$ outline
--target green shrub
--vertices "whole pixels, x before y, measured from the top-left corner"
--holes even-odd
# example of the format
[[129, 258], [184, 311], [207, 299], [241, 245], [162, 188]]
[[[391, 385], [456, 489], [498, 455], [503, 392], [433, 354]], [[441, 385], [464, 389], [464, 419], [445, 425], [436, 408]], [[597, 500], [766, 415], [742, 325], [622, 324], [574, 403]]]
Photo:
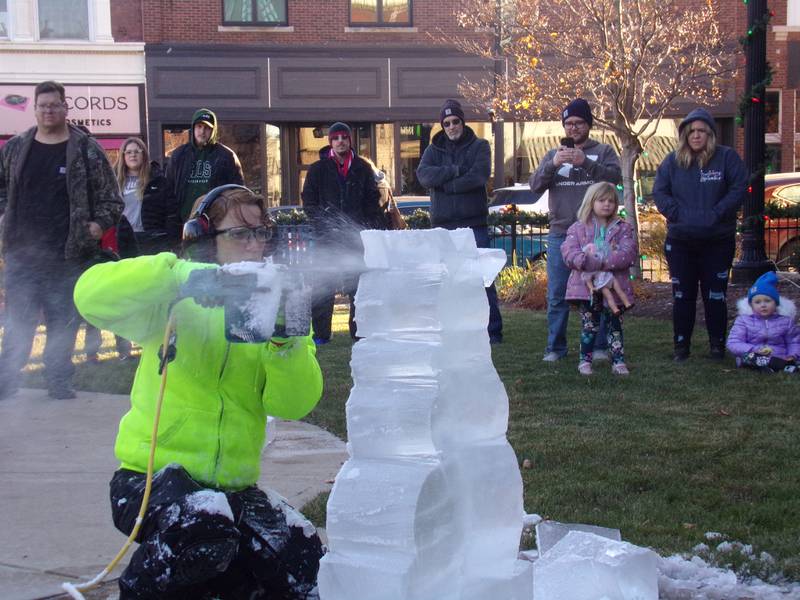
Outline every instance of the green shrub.
[[547, 280], [545, 260], [538, 260], [533, 263], [527, 261], [526, 267], [510, 266], [503, 269], [499, 274], [496, 280], [498, 296], [503, 302], [521, 307], [539, 310], [546, 308], [547, 304], [546, 296]]

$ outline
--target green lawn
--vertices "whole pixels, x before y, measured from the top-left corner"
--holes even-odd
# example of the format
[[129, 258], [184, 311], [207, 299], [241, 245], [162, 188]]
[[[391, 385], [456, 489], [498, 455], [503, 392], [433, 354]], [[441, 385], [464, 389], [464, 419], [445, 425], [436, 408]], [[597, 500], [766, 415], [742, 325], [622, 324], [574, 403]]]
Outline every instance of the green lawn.
[[[690, 362], [678, 366], [671, 362], [671, 329], [670, 322], [628, 317], [625, 332], [630, 378], [612, 377], [606, 362], [595, 366], [597, 373], [589, 379], [578, 375], [575, 354], [553, 366], [540, 362], [545, 340], [545, 313], [505, 309], [505, 343], [492, 349], [495, 365], [506, 386], [510, 403], [509, 438], [520, 460], [530, 459], [532, 468], [523, 470], [526, 511], [561, 521], [591, 523], [621, 529], [624, 539], [668, 553], [688, 551], [711, 530], [772, 553], [790, 578], [800, 579], [800, 376], [778, 375], [767, 376], [736, 370], [731, 359], [721, 364], [705, 359], [702, 331]], [[307, 419], [346, 439], [344, 407], [351, 384], [349, 364], [351, 347], [344, 313], [336, 311], [334, 339], [317, 353], [325, 375], [325, 396]], [[75, 385], [80, 389], [126, 392], [136, 363], [109, 360], [97, 365], [79, 365]], [[315, 522], [324, 523], [324, 496], [305, 508]], [[577, 342], [577, 320], [572, 316], [570, 339]], [[34, 368], [26, 375], [35, 386], [40, 376]]]
[[[509, 439], [520, 461], [530, 459], [533, 467], [523, 470], [526, 511], [561, 521], [589, 523], [621, 529], [624, 539], [668, 553], [688, 551], [712, 530], [774, 554], [790, 577], [800, 579], [800, 387], [800, 375], [764, 375], [736, 370], [731, 358], [720, 364], [704, 357], [706, 350], [702, 331], [690, 362], [678, 365], [671, 362], [671, 323], [631, 317], [625, 321], [626, 351], [632, 374], [627, 378], [612, 377], [608, 363], [599, 363], [590, 379], [577, 374], [577, 354], [551, 366], [541, 361], [546, 335], [545, 313], [503, 309], [505, 344], [493, 347], [494, 363], [507, 389], [510, 403]], [[349, 367], [350, 344], [342, 314], [337, 314], [338, 335], [317, 353], [327, 382], [324, 398], [308, 420], [346, 438], [344, 407], [351, 383]], [[324, 497], [307, 509], [323, 523]], [[569, 340], [577, 341], [577, 319], [572, 316]]]

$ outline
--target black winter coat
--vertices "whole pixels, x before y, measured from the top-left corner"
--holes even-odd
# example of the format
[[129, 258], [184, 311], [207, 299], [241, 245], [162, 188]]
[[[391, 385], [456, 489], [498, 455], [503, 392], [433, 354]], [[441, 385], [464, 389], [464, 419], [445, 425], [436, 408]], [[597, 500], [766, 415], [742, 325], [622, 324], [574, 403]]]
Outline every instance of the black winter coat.
[[380, 206], [380, 196], [372, 167], [365, 161], [355, 154], [344, 182], [340, 179], [334, 160], [327, 155], [331, 147], [327, 146], [320, 150], [320, 160], [310, 166], [302, 191], [303, 208], [311, 221], [317, 235], [331, 239], [335, 238], [350, 245], [344, 238], [357, 237], [358, 229], [386, 229], [385, 218]]
[[424, 152], [416, 172], [419, 182], [430, 190], [431, 202], [431, 221], [433, 226], [451, 229], [462, 227], [483, 226], [487, 225], [488, 203], [486, 187], [491, 171], [491, 153], [489, 143], [485, 140], [477, 137], [470, 127], [465, 126], [461, 138], [455, 143], [451, 142], [443, 131], [436, 134], [431, 143]]
[[152, 254], [162, 251], [174, 251], [180, 244], [182, 225], [178, 211], [179, 207], [173, 200], [167, 179], [163, 174], [159, 164], [153, 160], [151, 164], [151, 176], [143, 192], [141, 215], [144, 232], [139, 232], [136, 236], [142, 254]]
[[[180, 215], [180, 209], [184, 194], [184, 190], [194, 159], [194, 147], [192, 143], [186, 143], [175, 150], [169, 160], [166, 171], [169, 211], [175, 210], [175, 214]], [[221, 185], [232, 184], [244, 185], [242, 170], [240, 162], [233, 150], [219, 142], [209, 147], [209, 153], [207, 160], [212, 163], [212, 174], [208, 189], [210, 190]]]

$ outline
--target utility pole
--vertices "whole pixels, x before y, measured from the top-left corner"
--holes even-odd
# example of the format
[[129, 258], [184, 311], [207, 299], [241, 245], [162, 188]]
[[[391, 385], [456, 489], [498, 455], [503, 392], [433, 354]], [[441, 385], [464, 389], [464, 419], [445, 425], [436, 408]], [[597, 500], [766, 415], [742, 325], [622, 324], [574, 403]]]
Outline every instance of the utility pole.
[[[494, 140], [494, 184], [493, 189], [497, 189], [505, 186], [504, 165], [504, 123], [503, 119], [498, 117], [494, 110], [490, 110], [489, 115], [491, 121]], [[502, 0], [496, 0], [496, 25], [494, 33], [494, 65], [495, 83], [499, 76], [503, 75], [505, 71], [505, 62], [502, 57], [503, 21]]]
[[741, 257], [733, 267], [732, 280], [736, 283], [751, 283], [762, 274], [773, 268], [766, 255], [764, 238], [765, 140], [765, 80], [767, 76], [766, 44], [768, 25], [764, 21], [767, 11], [767, 0], [747, 0], [748, 26], [746, 52], [746, 72], [745, 89], [750, 98], [744, 117], [744, 160], [750, 177], [742, 213], [742, 232]]

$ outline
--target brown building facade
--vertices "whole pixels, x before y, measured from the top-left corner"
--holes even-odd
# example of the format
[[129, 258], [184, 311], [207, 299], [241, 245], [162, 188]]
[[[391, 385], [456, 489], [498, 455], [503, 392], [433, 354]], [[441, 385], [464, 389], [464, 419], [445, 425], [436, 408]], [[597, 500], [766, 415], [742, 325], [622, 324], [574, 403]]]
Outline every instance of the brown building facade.
[[[145, 53], [149, 143], [154, 157], [164, 156], [187, 139], [191, 112], [202, 106], [218, 112], [223, 142], [235, 149], [242, 160], [248, 184], [266, 193], [272, 205], [298, 203], [305, 172], [327, 140], [327, 125], [341, 119], [354, 127], [357, 149], [388, 174], [398, 194], [424, 194], [413, 172], [438, 123], [438, 109], [445, 98], [457, 97], [461, 78], [479, 75], [492, 68], [491, 63], [458, 53], [440, 40], [463, 33], [452, 15], [458, 4], [453, 0], [134, 0], [111, 0], [113, 34], [116, 41], [145, 41]], [[768, 49], [776, 75], [768, 97], [769, 128], [767, 137], [775, 171], [796, 170], [800, 157], [798, 142], [798, 93], [800, 31], [795, 0], [777, 0]], [[512, 123], [493, 127], [484, 108], [465, 105], [469, 121], [481, 136], [494, 141], [495, 165], [506, 172], [503, 181], [524, 181], [537, 158], [525, 136], [531, 128]], [[733, 123], [736, 109], [736, 91], [731, 89], [723, 103], [713, 109], [723, 132], [723, 144], [741, 140]], [[745, 30], [746, 6], [738, 0], [722, 0], [722, 27], [737, 37]], [[645, 171], [653, 171], [658, 156], [641, 161]]]

